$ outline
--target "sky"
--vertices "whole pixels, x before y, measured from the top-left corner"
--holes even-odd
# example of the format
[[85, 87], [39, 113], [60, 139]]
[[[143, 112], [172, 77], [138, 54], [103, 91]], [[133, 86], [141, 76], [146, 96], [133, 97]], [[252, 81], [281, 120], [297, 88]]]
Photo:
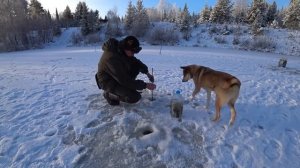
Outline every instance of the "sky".
[[[50, 13], [54, 14], [57, 7], [58, 12], [61, 12], [66, 8], [67, 4], [70, 8], [72, 12], [74, 12], [77, 5], [80, 1], [82, 2], [86, 2], [86, 3], [89, 8], [89, 9], [98, 10], [100, 15], [102, 18], [106, 15], [109, 10], [114, 9], [116, 8], [120, 16], [124, 16], [126, 12], [128, 5], [129, 0], [39, 0], [44, 8], [45, 9], [50, 11]], [[176, 4], [177, 7], [182, 8], [183, 8], [185, 3], [187, 3], [190, 13], [194, 12], [195, 13], [199, 13], [207, 2], [209, 6], [214, 6], [217, 0], [165, 0], [168, 2], [172, 4]], [[144, 7], [149, 8], [154, 7], [158, 4], [159, 0], [143, 0]], [[283, 7], [288, 6], [289, 2], [289, 0], [275, 0], [276, 1], [277, 5], [279, 8]], [[132, 2], [135, 6], [137, 0], [132, 0]], [[274, 1], [274, 0], [266, 0], [271, 3]]]

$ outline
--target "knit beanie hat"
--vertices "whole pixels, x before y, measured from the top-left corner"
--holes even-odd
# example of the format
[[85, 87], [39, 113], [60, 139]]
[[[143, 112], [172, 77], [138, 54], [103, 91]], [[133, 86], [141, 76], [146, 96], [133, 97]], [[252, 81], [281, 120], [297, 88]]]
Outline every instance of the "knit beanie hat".
[[140, 52], [142, 48], [140, 46], [139, 42], [137, 38], [133, 36], [127, 36], [127, 37], [120, 41], [121, 48], [127, 50], [134, 51], [132, 52], [136, 53]]

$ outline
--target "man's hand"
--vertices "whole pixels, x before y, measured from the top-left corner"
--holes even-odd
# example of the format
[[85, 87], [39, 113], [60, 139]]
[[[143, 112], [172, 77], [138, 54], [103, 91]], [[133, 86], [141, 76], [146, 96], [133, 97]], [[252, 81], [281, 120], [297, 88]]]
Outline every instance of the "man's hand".
[[152, 90], [156, 89], [156, 85], [152, 83], [146, 83], [146, 88], [150, 90]]
[[149, 80], [153, 83], [154, 81], [154, 76], [149, 73], [147, 73], [147, 76]]

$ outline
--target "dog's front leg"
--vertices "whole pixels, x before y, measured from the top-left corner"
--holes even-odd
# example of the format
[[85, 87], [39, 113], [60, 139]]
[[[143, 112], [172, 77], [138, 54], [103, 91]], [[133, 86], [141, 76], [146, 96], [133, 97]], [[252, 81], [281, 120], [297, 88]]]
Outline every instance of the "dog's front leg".
[[211, 91], [210, 90], [206, 90], [207, 92], [207, 96], [206, 109], [208, 110], [210, 105], [211, 97]]
[[217, 94], [216, 96], [215, 108], [216, 112], [215, 110], [215, 115], [213, 119], [212, 120], [214, 121], [218, 121], [220, 118], [220, 112], [222, 104], [220, 103], [222, 103], [220, 98]]
[[195, 88], [192, 94], [192, 100], [194, 100], [196, 94], [200, 92], [201, 88], [202, 87], [195, 87]]

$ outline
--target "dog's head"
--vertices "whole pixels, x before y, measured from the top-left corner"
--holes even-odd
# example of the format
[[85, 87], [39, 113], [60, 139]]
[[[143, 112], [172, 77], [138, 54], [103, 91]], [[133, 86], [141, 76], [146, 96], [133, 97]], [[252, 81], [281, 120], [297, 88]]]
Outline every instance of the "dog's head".
[[191, 72], [192, 67], [190, 66], [182, 66], [179, 68], [183, 69], [183, 77], [182, 82], [186, 82], [191, 79], [193, 78], [193, 76]]

